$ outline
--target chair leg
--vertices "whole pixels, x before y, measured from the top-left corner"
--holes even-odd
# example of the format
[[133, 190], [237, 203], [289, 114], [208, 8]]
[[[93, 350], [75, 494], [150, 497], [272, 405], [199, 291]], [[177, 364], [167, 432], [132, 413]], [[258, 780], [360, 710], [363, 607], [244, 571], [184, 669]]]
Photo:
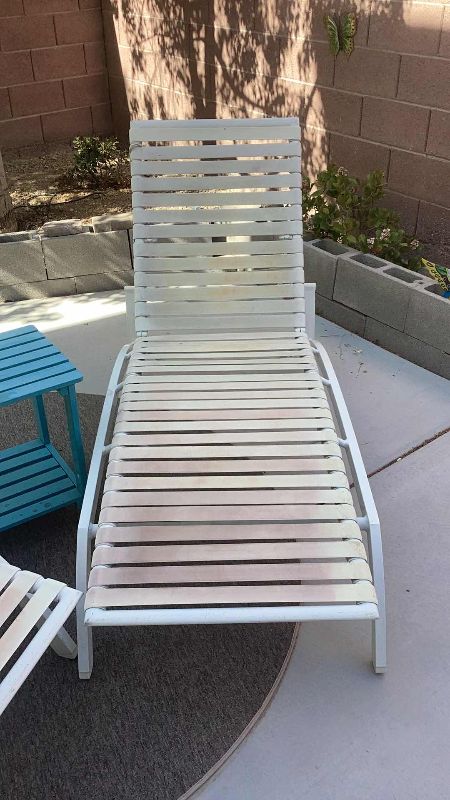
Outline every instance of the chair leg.
[[369, 527], [368, 538], [369, 552], [373, 579], [378, 601], [379, 618], [372, 622], [372, 651], [373, 667], [375, 672], [381, 674], [385, 672], [387, 668], [386, 618], [385, 595], [383, 560], [381, 540], [381, 532], [379, 523], [371, 523]]
[[77, 609], [77, 631], [78, 653], [78, 669], [80, 679], [90, 679], [93, 667], [93, 642], [92, 629], [84, 623], [84, 606], [83, 608], [84, 597], [79, 602]]
[[89, 526], [80, 525], [78, 529], [77, 540], [76, 583], [78, 590], [83, 593], [76, 607], [77, 631], [78, 657], [78, 663], [79, 677], [82, 679], [90, 679], [93, 667], [93, 642], [92, 629], [85, 624], [84, 617], [84, 601], [87, 589], [89, 573], [91, 546], [91, 540]]
[[[54, 639], [50, 643], [50, 645], [56, 654], [61, 657], [69, 659], [75, 659], [77, 655], [77, 645], [65, 629], [64, 627], [61, 627]], [[39, 630], [44, 623], [53, 613], [51, 609], [47, 609], [43, 611], [41, 619], [36, 622], [36, 626]], [[18, 604], [21, 608], [25, 608], [30, 597], [30, 594]]]
[[52, 648], [56, 654], [64, 658], [71, 659], [75, 659], [77, 655], [77, 645], [64, 628], [62, 628], [51, 643]]
[[[69, 659], [75, 659], [77, 655], [77, 645], [63, 626], [50, 644], [51, 647], [58, 656]], [[44, 611], [43, 618], [46, 619], [50, 615], [51, 611]], [[38, 622], [38, 628], [40, 625]]]

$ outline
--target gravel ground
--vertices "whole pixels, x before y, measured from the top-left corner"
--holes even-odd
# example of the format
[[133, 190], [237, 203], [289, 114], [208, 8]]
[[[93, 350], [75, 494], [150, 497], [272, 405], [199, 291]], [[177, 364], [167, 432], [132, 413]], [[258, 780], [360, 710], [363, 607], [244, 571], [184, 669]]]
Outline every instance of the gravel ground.
[[94, 215], [128, 211], [131, 207], [131, 191], [129, 187], [94, 190], [79, 189], [63, 190], [58, 186], [58, 178], [73, 165], [71, 145], [63, 144], [28, 146], [15, 151], [11, 150], [3, 153], [3, 160], [12, 199], [17, 230], [30, 230], [40, 227], [45, 221], [73, 218], [78, 218], [87, 221]]

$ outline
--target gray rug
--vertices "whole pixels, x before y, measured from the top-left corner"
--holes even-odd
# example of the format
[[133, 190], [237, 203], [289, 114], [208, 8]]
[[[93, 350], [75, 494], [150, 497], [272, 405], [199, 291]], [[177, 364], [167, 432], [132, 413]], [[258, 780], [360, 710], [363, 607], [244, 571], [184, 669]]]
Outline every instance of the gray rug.
[[[0, 798], [9, 800], [174, 800], [202, 777], [231, 746], [260, 707], [279, 672], [290, 645], [294, 628], [290, 625], [190, 626], [96, 630], [94, 673], [89, 682], [79, 682], [75, 663], [58, 658], [52, 651], [47, 652], [0, 720]], [[77, 510], [71, 506], [0, 535], [0, 552], [13, 564], [74, 584]], [[0, 411], [0, 449], [35, 436], [30, 406], [26, 403]], [[101, 397], [80, 395], [79, 404], [87, 453], [91, 452], [102, 403]], [[48, 408], [53, 439], [63, 453], [68, 452], [61, 398], [51, 396]], [[68, 630], [75, 632], [72, 619]]]

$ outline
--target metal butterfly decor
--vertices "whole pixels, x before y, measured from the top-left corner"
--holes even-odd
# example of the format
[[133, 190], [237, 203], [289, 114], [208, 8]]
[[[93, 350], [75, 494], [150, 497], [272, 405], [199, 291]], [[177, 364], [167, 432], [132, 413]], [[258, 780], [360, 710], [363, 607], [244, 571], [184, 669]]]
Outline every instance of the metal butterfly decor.
[[436, 264], [426, 259], [422, 258], [422, 263], [430, 275], [439, 285], [443, 292], [443, 297], [450, 298], [450, 269]]
[[326, 28], [331, 51], [335, 57], [342, 51], [349, 58], [354, 48], [354, 39], [357, 29], [357, 19], [355, 13], [351, 12], [346, 14], [332, 15], [325, 14], [324, 19], [324, 23]]

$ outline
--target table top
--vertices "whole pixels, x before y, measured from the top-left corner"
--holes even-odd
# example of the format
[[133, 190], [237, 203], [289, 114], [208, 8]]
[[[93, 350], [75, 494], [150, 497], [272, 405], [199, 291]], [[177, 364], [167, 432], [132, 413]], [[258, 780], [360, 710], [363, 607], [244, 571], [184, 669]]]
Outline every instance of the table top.
[[0, 333], [0, 407], [8, 405], [19, 400], [37, 395], [74, 384], [82, 380], [83, 376], [59, 349], [54, 346], [35, 326], [31, 325]]

